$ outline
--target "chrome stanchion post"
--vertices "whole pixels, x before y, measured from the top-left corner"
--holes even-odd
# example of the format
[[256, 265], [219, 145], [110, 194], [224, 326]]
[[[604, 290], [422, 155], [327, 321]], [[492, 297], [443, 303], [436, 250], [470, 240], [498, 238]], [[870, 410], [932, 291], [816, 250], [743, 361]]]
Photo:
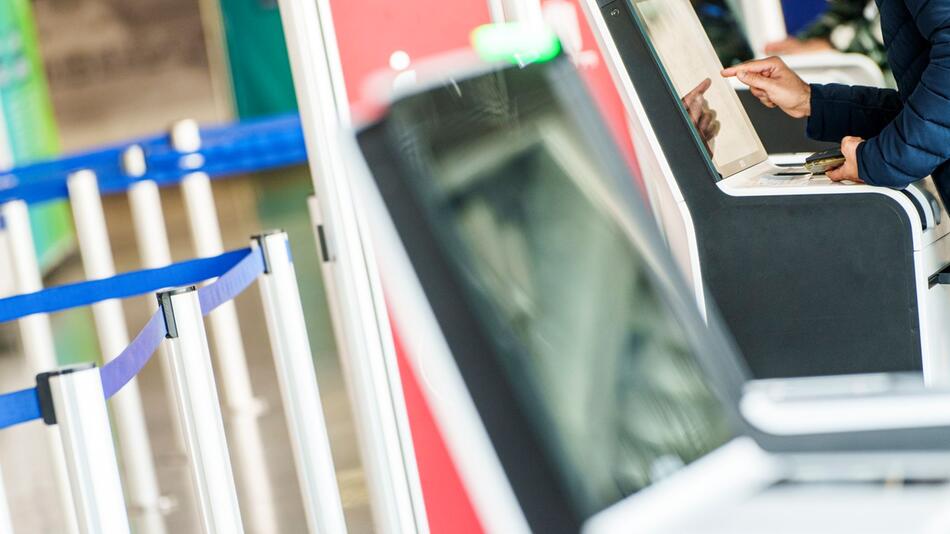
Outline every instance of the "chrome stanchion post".
[[[225, 402], [232, 412], [258, 411], [262, 409], [261, 403], [254, 397], [235, 306], [232, 302], [227, 302], [210, 314], [212, 336], [221, 374]], [[209, 176], [202, 172], [192, 172], [183, 178], [181, 186], [196, 255], [201, 258], [218, 255], [224, 252], [222, 237]], [[201, 147], [200, 129], [194, 120], [182, 120], [173, 125], [170, 134], [170, 141], [173, 148], [182, 154], [182, 168], [199, 168], [203, 163], [203, 158], [199, 151]]]
[[14, 534], [5, 488], [3, 483], [2, 470], [0, 470], [0, 534]]
[[159, 293], [158, 300], [167, 328], [167, 345], [175, 386], [179, 415], [181, 419], [203, 526], [205, 534], [236, 534], [244, 532], [219, 402], [197, 291], [193, 286]]
[[81, 534], [121, 534], [130, 532], [128, 516], [124, 499], [100, 375], [95, 365], [90, 363], [67, 367], [37, 375], [37, 386], [44, 423], [59, 426], [77, 517]]
[[122, 152], [121, 165], [124, 175], [135, 182], [129, 185], [128, 194], [139, 253], [144, 268], [157, 268], [169, 265], [172, 261], [170, 247], [162, 207], [160, 192], [157, 184], [152, 180], [144, 179], [147, 169], [144, 151], [140, 145], [132, 145]]
[[[28, 208], [25, 202], [17, 200], [8, 202], [0, 206], [0, 213], [8, 232], [9, 256], [13, 268], [15, 293], [19, 294], [36, 292], [43, 289], [40, 271], [37, 261], [28, 212]], [[18, 321], [23, 339], [24, 351], [32, 367], [38, 371], [57, 367], [53, 336], [47, 314], [36, 314], [22, 318]]]
[[[43, 289], [41, 276], [36, 256], [28, 212], [28, 208], [25, 202], [17, 200], [0, 205], [0, 215], [3, 219], [7, 230], [7, 241], [9, 248], [9, 256], [13, 269], [15, 292], [21, 294], [36, 292]], [[57, 367], [52, 328], [47, 314], [34, 314], [17, 320], [25, 354], [31, 371], [36, 373]], [[78, 526], [73, 512], [74, 508], [59, 432], [56, 427], [49, 427], [46, 438], [53, 464], [59, 492], [61, 508], [67, 530], [72, 533], [78, 532]]]
[[[137, 246], [143, 268], [149, 269], [165, 267], [173, 262], [163, 212], [159, 187], [153, 180], [141, 179], [146, 174], [147, 168], [144, 151], [140, 145], [132, 145], [122, 153], [121, 166], [124, 173], [128, 178], [136, 180], [128, 189], [128, 194]], [[177, 416], [177, 409], [172, 388], [171, 372], [163, 346], [158, 348], [160, 365], [169, 393], [167, 398], [170, 410], [170, 416], [173, 421], [175, 440], [179, 452], [183, 453], [185, 448], [180, 422]], [[157, 303], [149, 299], [151, 313], [157, 309]]]
[[2, 216], [0, 216], [0, 297], [7, 297], [16, 294], [15, 285], [15, 276], [11, 258], [9, 256], [10, 245], [8, 244], [7, 231]]
[[265, 264], [265, 274], [259, 279], [259, 284], [288, 427], [297, 466], [297, 472], [310, 532], [322, 534], [344, 534], [346, 527], [334, 467], [332, 455], [301, 303], [286, 232], [278, 231], [255, 236], [251, 244], [261, 249]]
[[[161, 533], [165, 531], [160, 512], [167, 506], [160, 493], [137, 380], [133, 379], [114, 396], [112, 404], [116, 420], [120, 447], [131, 505], [142, 511], [143, 526], [148, 533]], [[86, 277], [91, 280], [107, 278], [115, 275], [112, 253], [96, 176], [92, 171], [82, 170], [71, 174], [67, 180], [70, 202]], [[115, 298], [93, 304], [92, 309], [101, 351], [106, 362], [116, 357], [129, 345], [129, 337], [121, 302]]]
[[[235, 453], [246, 496], [256, 504], [250, 517], [251, 528], [264, 534], [274, 530], [277, 521], [272, 488], [264, 459], [264, 446], [257, 417], [265, 410], [265, 403], [254, 396], [235, 305], [227, 301], [209, 315], [214, 351], [222, 384], [224, 403], [234, 437], [239, 440]], [[209, 176], [202, 172], [192, 172], [184, 177], [181, 186], [196, 255], [200, 257], [214, 256], [225, 252]], [[182, 120], [171, 126], [170, 141], [173, 148], [182, 154], [180, 166], [187, 169], [198, 169], [202, 164], [200, 129], [194, 120]]]

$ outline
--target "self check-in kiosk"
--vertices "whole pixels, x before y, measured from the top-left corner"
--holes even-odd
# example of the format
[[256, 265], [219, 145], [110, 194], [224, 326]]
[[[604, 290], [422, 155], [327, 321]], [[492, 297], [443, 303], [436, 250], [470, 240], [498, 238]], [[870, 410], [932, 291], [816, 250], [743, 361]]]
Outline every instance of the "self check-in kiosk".
[[[647, 176], [669, 189], [669, 204], [655, 207], [681, 217], [688, 249], [681, 263], [694, 284], [700, 304], [715, 300], [755, 376], [763, 378], [922, 370], [929, 384], [950, 382], [950, 291], [942, 282], [950, 257], [950, 219], [929, 177], [901, 191], [863, 185], [834, 184], [822, 176], [809, 176], [771, 163], [734, 90], [720, 76], [721, 66], [688, 0], [588, 0], [586, 7], [631, 112], [650, 131], [651, 149], [663, 163], [663, 176]], [[685, 112], [679, 98], [707, 77], [714, 82], [706, 97], [722, 125], [719, 133], [706, 147]]]
[[[485, 532], [565, 534], [664, 533], [759, 533], [774, 528], [778, 508], [785, 530], [818, 534], [849, 532], [919, 533], [948, 529], [950, 455], [945, 452], [950, 434], [950, 396], [933, 393], [929, 407], [905, 410], [885, 428], [866, 417], [826, 418], [828, 413], [842, 413], [839, 402], [787, 416], [780, 406], [752, 411], [771, 434], [744, 423], [738, 411], [747, 375], [713, 309], [704, 325], [616, 147], [568, 58], [506, 66], [455, 56], [438, 64], [437, 76], [420, 64], [416, 89], [402, 88], [379, 112], [356, 136], [366, 171], [352, 174], [354, 187], [367, 207], [371, 241], [380, 261], [382, 279], [410, 366], [419, 376], [451, 458]], [[808, 423], [824, 419], [820, 431]]]

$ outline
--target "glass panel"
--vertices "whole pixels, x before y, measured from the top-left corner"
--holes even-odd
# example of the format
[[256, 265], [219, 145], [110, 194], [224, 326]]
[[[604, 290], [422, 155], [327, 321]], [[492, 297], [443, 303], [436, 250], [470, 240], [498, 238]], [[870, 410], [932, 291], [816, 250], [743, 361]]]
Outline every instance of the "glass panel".
[[708, 78], [713, 82], [705, 95], [710, 108], [715, 111], [721, 129], [707, 145], [715, 165], [723, 176], [729, 176], [765, 160], [767, 155], [735, 91], [727, 80], [721, 77], [722, 65], [689, 0], [636, 0], [633, 4], [646, 27], [652, 44], [679, 96], [683, 97]]

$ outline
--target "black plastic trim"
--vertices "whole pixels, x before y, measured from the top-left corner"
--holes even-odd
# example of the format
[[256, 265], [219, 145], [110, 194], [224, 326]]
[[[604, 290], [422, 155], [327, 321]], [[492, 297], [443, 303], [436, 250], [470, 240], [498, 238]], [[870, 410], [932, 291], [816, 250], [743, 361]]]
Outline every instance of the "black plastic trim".
[[93, 362], [87, 362], [68, 366], [52, 371], [40, 373], [36, 375], [36, 385], [39, 403], [43, 421], [47, 425], [53, 425], [57, 424], [57, 420], [49, 381], [51, 377], [67, 375], [80, 371], [97, 368], [97, 365]]
[[171, 297], [175, 295], [196, 291], [196, 286], [187, 286], [157, 293], [157, 298], [159, 306], [162, 312], [166, 327], [166, 339], [174, 339], [178, 337], [178, 331]]

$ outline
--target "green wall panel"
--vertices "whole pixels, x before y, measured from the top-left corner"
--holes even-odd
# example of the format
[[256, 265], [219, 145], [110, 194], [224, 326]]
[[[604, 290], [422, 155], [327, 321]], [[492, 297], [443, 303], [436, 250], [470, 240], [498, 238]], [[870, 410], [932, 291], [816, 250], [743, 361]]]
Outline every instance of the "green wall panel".
[[[59, 141], [46, 80], [39, 51], [35, 24], [29, 0], [3, 0], [0, 4], [0, 105], [3, 115], [5, 146], [3, 163], [18, 165], [55, 156], [59, 151]], [[65, 202], [51, 202], [31, 207], [30, 216], [41, 267], [46, 271], [72, 248], [71, 216]]]
[[224, 25], [235, 103], [239, 117], [244, 118], [296, 111], [296, 100], [286, 47], [278, 9], [275, 0], [221, 0], [221, 8]]

